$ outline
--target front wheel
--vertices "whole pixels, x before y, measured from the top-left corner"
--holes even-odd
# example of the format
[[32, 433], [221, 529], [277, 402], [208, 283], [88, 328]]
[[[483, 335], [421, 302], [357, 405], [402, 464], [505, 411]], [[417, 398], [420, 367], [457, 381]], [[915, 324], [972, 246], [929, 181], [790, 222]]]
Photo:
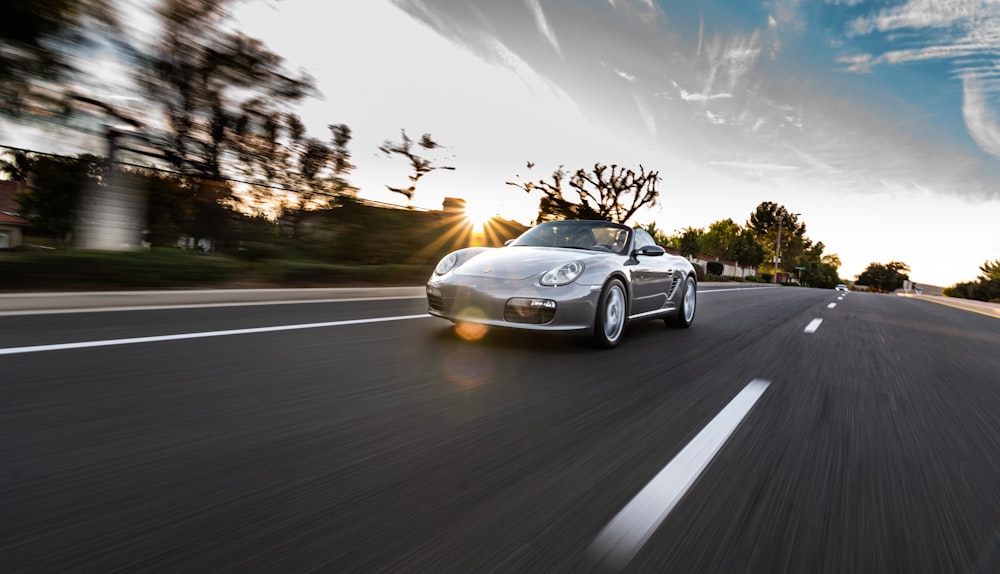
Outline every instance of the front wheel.
[[666, 319], [667, 325], [672, 327], [687, 328], [691, 326], [693, 322], [695, 314], [697, 299], [696, 281], [691, 277], [686, 277], [683, 281], [681, 288], [681, 301], [679, 306], [675, 315]]
[[604, 288], [599, 299], [594, 326], [594, 342], [601, 348], [613, 348], [619, 343], [623, 335], [627, 314], [627, 309], [625, 289], [620, 279], [611, 279]]

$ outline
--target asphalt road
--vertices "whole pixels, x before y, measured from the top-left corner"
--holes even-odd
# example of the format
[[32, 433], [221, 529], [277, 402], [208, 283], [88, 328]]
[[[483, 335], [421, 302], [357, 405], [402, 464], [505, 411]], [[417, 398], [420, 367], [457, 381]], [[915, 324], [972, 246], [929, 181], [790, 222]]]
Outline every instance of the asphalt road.
[[661, 321], [630, 326], [619, 349], [599, 352], [573, 338], [494, 332], [477, 341], [464, 341], [442, 320], [425, 317], [421, 298], [357, 297], [353, 300], [210, 306], [107, 310], [115, 300], [87, 312], [0, 313], [0, 572], [625, 572], [994, 573], [1000, 565], [1000, 319], [914, 298], [790, 288], [724, 290], [702, 287], [695, 325], [689, 330], [665, 329]]

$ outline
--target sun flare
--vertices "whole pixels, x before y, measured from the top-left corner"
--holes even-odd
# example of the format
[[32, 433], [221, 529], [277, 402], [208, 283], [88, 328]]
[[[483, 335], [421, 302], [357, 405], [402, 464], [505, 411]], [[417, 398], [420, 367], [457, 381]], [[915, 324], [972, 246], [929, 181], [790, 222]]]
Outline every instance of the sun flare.
[[464, 215], [472, 224], [472, 232], [476, 234], [483, 234], [487, 223], [496, 216], [496, 210], [484, 202], [471, 201], [466, 204], [464, 211]]

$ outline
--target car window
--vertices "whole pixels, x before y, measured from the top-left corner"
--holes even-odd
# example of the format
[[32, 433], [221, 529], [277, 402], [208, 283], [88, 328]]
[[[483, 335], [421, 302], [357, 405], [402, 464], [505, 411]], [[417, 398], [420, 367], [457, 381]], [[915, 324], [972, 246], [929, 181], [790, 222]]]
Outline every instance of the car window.
[[634, 229], [635, 237], [636, 249], [643, 247], [656, 245], [656, 244], [652, 237], [645, 230], [639, 229]]
[[543, 223], [529, 230], [510, 243], [511, 246], [533, 246], [566, 248], [618, 253], [623, 253], [628, 243], [629, 230], [617, 224], [601, 221], [563, 221]]

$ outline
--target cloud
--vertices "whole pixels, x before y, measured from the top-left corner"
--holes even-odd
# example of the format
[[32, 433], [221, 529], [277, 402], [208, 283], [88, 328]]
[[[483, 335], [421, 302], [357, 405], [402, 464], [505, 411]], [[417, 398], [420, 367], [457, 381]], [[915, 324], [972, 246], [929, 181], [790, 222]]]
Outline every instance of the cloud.
[[563, 57], [559, 42], [549, 25], [539, 0], [525, 0], [525, 2], [532, 12], [537, 26], [540, 32], [561, 58]]
[[977, 80], [966, 76], [963, 80], [963, 104], [962, 111], [968, 133], [984, 151], [1000, 159], [1000, 128], [995, 117], [988, 108], [981, 88]]
[[851, 25], [851, 30], [858, 34], [868, 34], [875, 30], [882, 32], [906, 28], [946, 27], [958, 23], [977, 19], [991, 11], [989, 0], [911, 0], [905, 4], [884, 9], [876, 14], [857, 18]]
[[779, 172], [796, 171], [800, 168], [796, 166], [770, 163], [766, 163], [746, 161], [709, 161], [710, 165], [759, 172]]

